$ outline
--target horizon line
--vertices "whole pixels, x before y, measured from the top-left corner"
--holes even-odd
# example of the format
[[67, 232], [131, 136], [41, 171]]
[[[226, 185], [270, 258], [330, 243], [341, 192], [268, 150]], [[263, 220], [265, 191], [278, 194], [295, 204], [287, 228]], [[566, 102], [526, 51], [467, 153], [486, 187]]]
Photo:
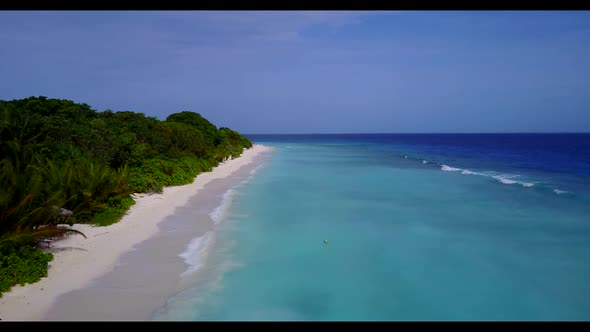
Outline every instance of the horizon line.
[[590, 131], [582, 132], [577, 132], [561, 131], [559, 132], [376, 132], [354, 133], [242, 133], [242, 135], [381, 135], [385, 134], [406, 135], [443, 135], [447, 134], [451, 135], [460, 134], [465, 134], [469, 135], [478, 134], [485, 134], [487, 135], [492, 134], [496, 135], [501, 134], [545, 134], [590, 134]]

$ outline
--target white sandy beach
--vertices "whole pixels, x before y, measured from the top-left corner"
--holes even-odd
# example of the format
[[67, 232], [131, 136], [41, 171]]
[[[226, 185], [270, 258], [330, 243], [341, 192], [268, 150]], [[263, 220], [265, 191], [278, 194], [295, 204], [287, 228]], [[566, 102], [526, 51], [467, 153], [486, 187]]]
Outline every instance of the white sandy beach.
[[245, 150], [241, 157], [221, 164], [211, 172], [199, 174], [194, 182], [187, 185], [163, 188], [163, 194], [153, 194], [136, 198], [136, 203], [119, 222], [107, 227], [97, 227], [79, 224], [73, 227], [83, 232], [88, 238], [76, 234], [53, 243], [51, 250], [55, 255], [49, 266], [48, 276], [36, 283], [23, 286], [15, 286], [0, 299], [0, 320], [31, 321], [42, 320], [45, 314], [59, 296], [74, 290], [86, 287], [95, 279], [113, 270], [119, 257], [132, 249], [136, 245], [157, 234], [159, 230], [158, 224], [174, 212], [176, 208], [185, 205], [188, 200], [212, 180], [226, 178], [243, 166], [252, 163], [256, 156], [272, 148], [256, 144], [251, 149]]

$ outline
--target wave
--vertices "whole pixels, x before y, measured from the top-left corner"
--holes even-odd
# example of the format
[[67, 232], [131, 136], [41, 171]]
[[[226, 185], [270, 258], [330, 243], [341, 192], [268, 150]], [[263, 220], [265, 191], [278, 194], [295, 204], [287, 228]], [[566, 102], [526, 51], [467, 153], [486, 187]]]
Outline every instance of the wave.
[[209, 217], [213, 220], [215, 224], [218, 224], [225, 219], [234, 197], [239, 194], [236, 189], [249, 182], [253, 179], [256, 173], [265, 165], [261, 164], [252, 169], [249, 173], [248, 177], [243, 180], [235, 186], [229, 189], [223, 194], [221, 203], [210, 213], [209, 212]]
[[444, 171], [462, 171], [462, 169], [458, 168], [451, 167], [446, 165], [441, 165], [441, 170]]
[[515, 177], [519, 177], [521, 175], [498, 175], [496, 176], [491, 176], [495, 179], [504, 184], [518, 184], [524, 187], [530, 187], [534, 186], [534, 183], [530, 182], [525, 182], [511, 179]]
[[474, 175], [492, 178], [502, 184], [511, 185], [519, 185], [525, 188], [535, 187], [538, 188], [551, 189], [554, 193], [559, 195], [566, 194], [571, 194], [571, 192], [564, 190], [551, 188], [537, 181], [526, 181], [519, 179], [522, 175], [514, 174], [499, 174], [499, 172], [493, 171], [472, 171], [472, 170], [455, 167], [449, 165], [441, 164], [435, 161], [428, 161], [424, 159], [410, 157], [406, 155], [400, 155], [404, 158], [419, 161], [423, 164], [433, 164], [439, 166], [441, 171], [450, 172], [459, 172], [463, 175]]
[[518, 184], [524, 187], [530, 187], [534, 186], [534, 182], [527, 182], [515, 180], [512, 179], [521, 176], [519, 175], [515, 175], [507, 174], [497, 175], [486, 173], [475, 172], [468, 169], [463, 169], [450, 166], [442, 164], [440, 169], [443, 171], [452, 172], [460, 172], [464, 175], [476, 175], [480, 176], [491, 177], [495, 179], [500, 183], [510, 185], [514, 184]]
[[493, 178], [504, 184], [513, 184], [517, 183], [517, 181], [506, 178], [502, 176], [493, 176]]
[[185, 250], [185, 251], [178, 255], [183, 258], [185, 262], [189, 267], [181, 275], [181, 277], [191, 274], [197, 271], [204, 263], [205, 254], [208, 247], [211, 242], [213, 237], [213, 232], [209, 231], [202, 236], [192, 239]]
[[251, 175], [252, 175], [258, 171], [263, 165], [259, 165], [253, 169], [248, 173]]
[[223, 195], [222, 199], [221, 204], [212, 211], [209, 215], [214, 222], [215, 224], [219, 224], [224, 218], [231, 204], [232, 199], [235, 193], [235, 191], [233, 188], [229, 188]]
[[561, 194], [565, 194], [570, 192], [563, 190], [555, 189], [553, 190], [556, 194], [560, 195]]

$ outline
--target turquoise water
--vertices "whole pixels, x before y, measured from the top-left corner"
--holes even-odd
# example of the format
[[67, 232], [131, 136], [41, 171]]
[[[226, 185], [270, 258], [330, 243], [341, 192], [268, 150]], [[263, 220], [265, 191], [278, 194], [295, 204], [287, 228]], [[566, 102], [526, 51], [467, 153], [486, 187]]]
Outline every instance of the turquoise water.
[[[443, 171], [440, 166], [421, 162], [421, 158], [436, 158], [420, 149], [385, 152], [384, 145], [365, 145], [349, 140], [336, 143], [316, 142], [260, 142], [276, 148], [271, 157], [249, 181], [236, 188], [229, 214], [219, 230], [200, 284], [171, 300], [168, 309], [158, 319], [191, 320], [387, 320], [588, 320], [590, 316], [590, 217], [590, 208], [583, 192], [584, 184], [577, 183], [577, 193], [559, 194], [543, 186], [541, 173], [518, 174], [520, 180], [529, 176], [532, 186], [502, 182], [490, 176], [468, 176], [457, 171]], [[566, 186], [573, 181], [569, 177], [560, 184], [555, 171], [547, 176], [548, 184]], [[420, 162], [396, 155], [409, 150]]]

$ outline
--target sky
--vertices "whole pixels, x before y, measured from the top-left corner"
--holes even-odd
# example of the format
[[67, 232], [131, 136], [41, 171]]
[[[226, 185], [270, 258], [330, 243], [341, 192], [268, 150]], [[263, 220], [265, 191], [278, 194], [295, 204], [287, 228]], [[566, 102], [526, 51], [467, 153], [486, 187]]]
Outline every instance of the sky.
[[590, 11], [217, 11], [1, 11], [0, 19], [0, 99], [9, 100], [35, 96], [73, 100], [88, 104], [98, 111], [135, 111], [164, 120], [169, 114], [188, 110], [199, 113], [218, 126], [229, 127], [245, 134], [267, 133], [359, 133], [492, 132], [590, 132]]

